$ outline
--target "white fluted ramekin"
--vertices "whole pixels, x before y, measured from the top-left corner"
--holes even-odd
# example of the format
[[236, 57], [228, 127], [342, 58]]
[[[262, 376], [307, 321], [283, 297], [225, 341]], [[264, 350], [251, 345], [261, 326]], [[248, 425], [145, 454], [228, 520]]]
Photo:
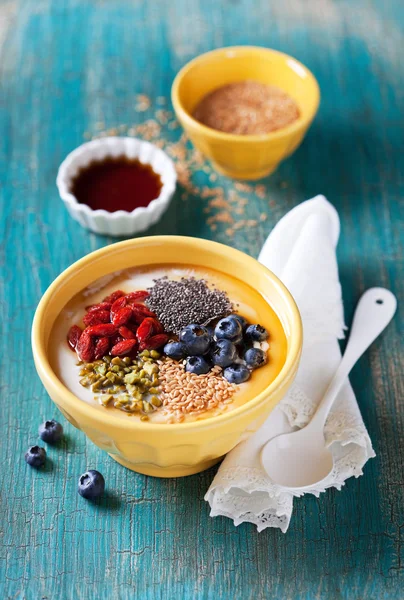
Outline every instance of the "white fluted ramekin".
[[[84, 227], [98, 234], [117, 236], [129, 236], [144, 231], [159, 220], [171, 201], [176, 185], [176, 171], [173, 163], [166, 153], [153, 144], [136, 138], [124, 137], [105, 137], [83, 144], [69, 154], [59, 167], [56, 183], [61, 197], [70, 215]], [[138, 158], [140, 162], [150, 165], [155, 172], [160, 175], [162, 186], [159, 196], [146, 207], [137, 207], [131, 212], [121, 210], [114, 212], [109, 212], [102, 209], [93, 210], [85, 204], [79, 203], [71, 191], [73, 181], [78, 172], [93, 161], [101, 161], [106, 157], [126, 156], [130, 159]]]

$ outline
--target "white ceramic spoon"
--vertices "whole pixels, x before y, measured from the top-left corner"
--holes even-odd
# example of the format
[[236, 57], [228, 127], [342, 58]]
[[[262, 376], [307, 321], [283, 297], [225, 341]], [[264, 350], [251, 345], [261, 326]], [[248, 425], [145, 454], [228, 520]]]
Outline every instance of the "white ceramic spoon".
[[333, 403], [337, 395], [353, 366], [371, 344], [386, 327], [394, 315], [397, 304], [395, 296], [389, 291], [383, 288], [371, 288], [363, 294], [359, 301], [355, 312], [348, 344], [341, 362], [318, 407], [310, 423], [298, 431], [278, 436], [270, 440], [264, 447], [261, 454], [261, 462], [266, 472], [275, 483], [299, 491], [314, 487], [329, 475], [333, 467], [333, 458], [331, 452], [326, 446], [324, 435], [324, 426]]

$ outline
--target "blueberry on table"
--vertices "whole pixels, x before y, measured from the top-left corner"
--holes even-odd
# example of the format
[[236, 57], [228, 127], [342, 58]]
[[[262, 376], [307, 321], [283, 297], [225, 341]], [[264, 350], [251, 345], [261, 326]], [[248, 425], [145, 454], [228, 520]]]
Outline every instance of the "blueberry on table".
[[163, 351], [165, 355], [177, 361], [182, 359], [187, 356], [187, 352], [185, 344], [181, 342], [172, 341], [172, 342], [167, 343], [164, 347]]
[[238, 319], [237, 320], [233, 314], [228, 317], [226, 317], [219, 320], [215, 328], [215, 335], [217, 339], [227, 339], [231, 341], [236, 344], [240, 342], [242, 338], [242, 327]]
[[252, 341], [262, 342], [266, 340], [267, 339], [269, 334], [265, 328], [258, 324], [254, 324], [249, 326], [248, 326], [245, 333], [246, 338]]
[[48, 420], [41, 424], [38, 431], [40, 438], [44, 441], [51, 444], [56, 443], [62, 438], [63, 434], [63, 428], [61, 424], [56, 421], [57, 420], [51, 419], [53, 420]]
[[25, 460], [27, 464], [33, 467], [37, 468], [41, 467], [45, 464], [46, 456], [46, 451], [44, 448], [37, 446], [31, 446], [25, 454]]
[[251, 348], [246, 351], [244, 355], [244, 359], [248, 367], [255, 369], [260, 367], [264, 365], [267, 361], [267, 353], [259, 348]]
[[248, 380], [250, 376], [250, 371], [245, 365], [236, 363], [231, 365], [224, 369], [223, 376], [231, 383], [240, 384]]
[[236, 347], [230, 340], [226, 339], [219, 339], [214, 344], [213, 348], [210, 353], [213, 364], [224, 368], [232, 364], [236, 360], [237, 356], [237, 351]]
[[198, 375], [206, 374], [210, 371], [211, 367], [210, 363], [202, 356], [189, 356], [186, 362], [185, 371]]
[[190, 324], [182, 329], [179, 335], [180, 342], [184, 343], [185, 345], [188, 356], [194, 356], [206, 354], [208, 352], [211, 342], [211, 337], [207, 328], [201, 325], [195, 324]]
[[83, 497], [89, 500], [95, 499], [102, 495], [105, 489], [105, 482], [104, 478], [101, 473], [96, 470], [89, 470], [81, 475], [79, 479], [78, 486], [78, 493]]

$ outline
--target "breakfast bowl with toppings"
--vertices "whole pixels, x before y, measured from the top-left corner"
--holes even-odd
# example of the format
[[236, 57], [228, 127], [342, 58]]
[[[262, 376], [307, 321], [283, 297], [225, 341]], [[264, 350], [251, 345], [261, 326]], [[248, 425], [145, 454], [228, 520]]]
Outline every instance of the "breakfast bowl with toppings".
[[57, 278], [40, 301], [33, 323], [32, 344], [37, 371], [50, 396], [69, 421], [124, 466], [141, 473], [164, 477], [182, 476], [205, 470], [258, 428], [286, 392], [297, 370], [302, 344], [302, 329], [298, 310], [289, 292], [274, 275], [254, 259], [232, 248], [211, 241], [175, 236], [155, 236], [129, 240], [93, 252], [70, 267]]

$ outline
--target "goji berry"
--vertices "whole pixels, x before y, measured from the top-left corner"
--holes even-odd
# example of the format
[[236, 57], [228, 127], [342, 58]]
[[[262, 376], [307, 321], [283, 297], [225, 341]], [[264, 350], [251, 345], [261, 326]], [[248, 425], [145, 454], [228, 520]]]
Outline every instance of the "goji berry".
[[90, 335], [85, 331], [81, 335], [76, 347], [76, 351], [79, 359], [85, 362], [92, 362], [94, 359], [94, 350], [95, 348], [94, 341]]
[[94, 359], [97, 360], [102, 358], [108, 353], [110, 345], [110, 338], [106, 337], [102, 337], [97, 340], [95, 347]]
[[120, 290], [116, 290], [116, 291], [112, 293], [108, 296], [103, 299], [103, 302], [107, 302], [112, 304], [114, 302], [119, 298], [126, 295], [125, 294], [124, 292]]
[[156, 317], [155, 313], [149, 310], [146, 306], [136, 303], [131, 306], [132, 310], [133, 317], [136, 322], [141, 323], [145, 318], [150, 317]]
[[115, 345], [121, 341], [123, 341], [124, 338], [117, 333], [113, 336], [111, 336], [111, 346], [113, 346]]
[[163, 326], [157, 319], [153, 318], [153, 333], [154, 335], [164, 333], [164, 328]]
[[110, 317], [112, 323], [115, 316], [120, 310], [126, 306], [126, 298], [123, 296], [118, 299], [111, 305]]
[[126, 306], [127, 302], [126, 298], [124, 295], [113, 302], [111, 308], [111, 315], [115, 314], [116, 313], [124, 307]]
[[133, 339], [126, 339], [122, 341], [113, 346], [110, 353], [113, 356], [120, 356], [128, 354], [137, 346], [137, 340]]
[[148, 292], [144, 290], [140, 290], [138, 291], [132, 292], [126, 295], [127, 302], [130, 303], [137, 302], [141, 302], [146, 299], [149, 295], [149, 292]]
[[70, 348], [74, 351], [75, 351], [78, 342], [82, 333], [82, 329], [78, 326], [77, 325], [73, 325], [70, 329], [67, 336], [67, 341]]
[[[112, 321], [115, 326], [118, 327], [127, 323], [132, 316], [132, 312], [131, 308], [126, 306], [117, 312], [113, 314]], [[112, 315], [112, 310], [111, 313]]]
[[115, 334], [117, 330], [115, 326], [111, 323], [107, 324], [100, 324], [91, 326], [85, 329], [83, 332], [90, 336], [103, 337], [105, 336], [109, 337]]
[[110, 322], [110, 312], [107, 310], [98, 310], [96, 311], [92, 311], [87, 313], [83, 318], [83, 322], [85, 326], [89, 326], [98, 324], [102, 323], [104, 324]]
[[164, 334], [159, 334], [151, 337], [150, 337], [141, 343], [140, 344], [139, 348], [140, 350], [149, 349], [155, 349], [159, 348], [167, 343], [168, 339], [168, 335]]
[[91, 305], [86, 307], [86, 311], [89, 312], [91, 312], [101, 310], [108, 310], [108, 312], [111, 308], [111, 303], [109, 302], [102, 302], [97, 304]]
[[139, 326], [136, 332], [136, 336], [140, 343], [142, 343], [154, 334], [153, 333], [154, 319], [149, 317], [143, 320]]
[[133, 333], [136, 333], [138, 326], [138, 324], [131, 319], [130, 319], [128, 323], [126, 323], [126, 327], [130, 329]]
[[150, 310], [147, 306], [138, 302], [137, 302], [132, 305], [132, 309], [136, 309], [147, 317], [156, 317], [156, 314]]
[[136, 339], [136, 337], [135, 333], [125, 326], [121, 326], [118, 331], [119, 331], [119, 334], [125, 339]]

